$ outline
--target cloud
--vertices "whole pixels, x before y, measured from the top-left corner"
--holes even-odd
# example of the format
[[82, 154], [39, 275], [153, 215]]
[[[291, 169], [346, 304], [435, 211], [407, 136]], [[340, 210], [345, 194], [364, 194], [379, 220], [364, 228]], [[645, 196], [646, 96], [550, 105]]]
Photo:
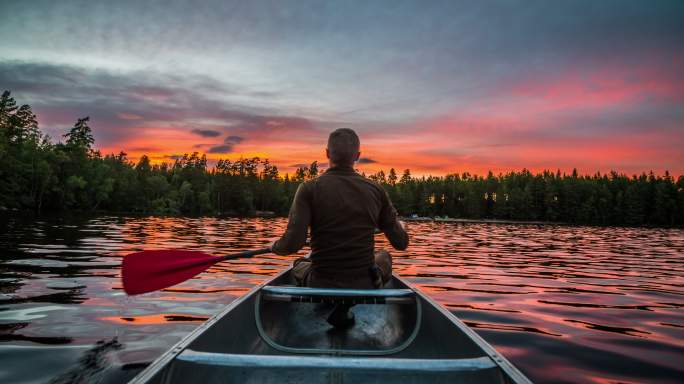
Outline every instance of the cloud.
[[129, 113], [121, 112], [122, 113], [118, 113], [117, 116], [118, 117], [123, 120], [138, 120], [142, 119], [142, 117], [138, 115]]
[[377, 161], [373, 159], [364, 157], [362, 157], [356, 162], [359, 164], [370, 164], [377, 163]]
[[53, 137], [60, 137], [65, 129], [73, 125], [78, 117], [90, 115], [97, 148], [108, 148], [125, 142], [145, 131], [169, 132], [182, 130], [189, 125], [194, 127], [190, 133], [207, 138], [219, 137], [222, 131], [229, 129], [233, 132], [227, 139], [227, 144], [236, 144], [253, 139], [281, 142], [290, 140], [295, 135], [301, 143], [318, 137], [317, 122], [304, 116], [292, 116], [282, 111], [265, 107], [263, 102], [245, 102], [244, 95], [251, 95], [250, 90], [221, 82], [205, 76], [180, 76], [151, 71], [112, 71], [46, 63], [0, 60], [0, 85], [12, 91], [13, 96], [21, 103], [29, 103], [38, 116], [40, 125]]
[[224, 143], [229, 144], [238, 144], [244, 141], [244, 138], [239, 136], [232, 135], [225, 137]]
[[161, 151], [164, 149], [162, 147], [154, 146], [131, 146], [133, 147], [126, 148], [126, 150], [134, 152], [156, 152]]
[[209, 129], [193, 129], [191, 132], [200, 136], [208, 138], [221, 136], [220, 135], [222, 134], [218, 131], [217, 131]]
[[[536, 165], [594, 162], [596, 167], [617, 166], [633, 169], [661, 164], [682, 171], [682, 155], [674, 152], [684, 144], [683, 80], [681, 47], [684, 42], [683, 3], [662, 1], [656, 6], [632, 0], [607, 0], [589, 7], [580, 2], [511, 2], [496, 5], [486, 2], [441, 2], [427, 8], [419, 2], [406, 2], [391, 8], [381, 1], [360, 8], [352, 3], [336, 5], [302, 3], [284, 8], [266, 2], [193, 5], [174, 2], [164, 7], [151, 7], [133, 2], [100, 7], [45, 3], [35, 9], [17, 3], [0, 6], [14, 17], [0, 24], [0, 34], [16, 37], [0, 41], [0, 87], [11, 89], [18, 102], [32, 104], [43, 129], [56, 139], [79, 117], [90, 114], [97, 147], [104, 151], [158, 146], [155, 156], [192, 150], [193, 145], [209, 152], [267, 156], [280, 166], [319, 157], [329, 128], [351, 126], [358, 130], [366, 152], [382, 160], [382, 165], [427, 169], [532, 167]], [[202, 27], [190, 30], [173, 27], [188, 17], [202, 19]], [[103, 21], [112, 27], [103, 29], [91, 22], [72, 29], [72, 19]], [[599, 158], [598, 141], [615, 160]], [[382, 166], [362, 159], [364, 170]], [[221, 133], [202, 135], [191, 130]], [[595, 157], [583, 155], [590, 148]], [[365, 87], [355, 86], [362, 77]]]
[[229, 144], [225, 144], [227, 145], [220, 145], [212, 147], [206, 152], [214, 154], [219, 153], [229, 153], [233, 151], [233, 145]]

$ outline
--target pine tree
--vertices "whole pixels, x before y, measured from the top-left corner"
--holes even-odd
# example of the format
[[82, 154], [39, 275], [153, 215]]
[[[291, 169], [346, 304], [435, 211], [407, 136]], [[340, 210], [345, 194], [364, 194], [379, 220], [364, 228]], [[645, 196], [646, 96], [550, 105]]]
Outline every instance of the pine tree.
[[394, 187], [396, 184], [397, 180], [397, 176], [396, 172], [394, 168], [391, 168], [389, 172], [388, 178], [388, 182], [390, 186]]
[[408, 184], [411, 180], [411, 174], [409, 169], [405, 169], [401, 178], [400, 181], [401, 184]]
[[310, 166], [307, 173], [307, 177], [309, 180], [317, 177], [319, 172], [318, 168], [318, 164], [317, 161], [313, 161]]
[[5, 90], [0, 97], [0, 125], [3, 129], [7, 129], [8, 125], [9, 118], [14, 114], [17, 109], [15, 98], [11, 97], [11, 91]]
[[88, 124], [89, 116], [84, 118], [78, 119], [73, 128], [66, 134], [64, 136], [67, 140], [66, 144], [69, 147], [83, 150], [87, 152], [92, 151], [92, 145], [94, 144], [94, 140], [91, 129]]

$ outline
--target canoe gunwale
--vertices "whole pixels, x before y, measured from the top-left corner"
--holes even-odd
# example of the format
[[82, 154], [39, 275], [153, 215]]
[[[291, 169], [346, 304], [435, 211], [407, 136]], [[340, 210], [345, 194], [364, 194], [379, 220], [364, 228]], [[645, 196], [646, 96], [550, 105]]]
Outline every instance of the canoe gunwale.
[[213, 316], [183, 338], [177, 343], [153, 362], [146, 368], [132, 379], [128, 384], [146, 383], [150, 381], [159, 371], [163, 369], [179, 354], [192, 342], [206, 330], [212, 326], [232, 310], [255, 295], [261, 288], [272, 282], [289, 272], [291, 268], [286, 268], [275, 276], [257, 285], [250, 290], [246, 294], [230, 303], [222, 310]]
[[[408, 338], [402, 343], [395, 347], [387, 349], [377, 350], [349, 349], [327, 348], [302, 348], [290, 347], [279, 344], [269, 336], [263, 327], [261, 320], [261, 302], [263, 294], [263, 289], [260, 289], [256, 296], [254, 308], [255, 314], [254, 314], [257, 331], [262, 340], [271, 347], [282, 352], [294, 354], [323, 354], [346, 355], [357, 355], [378, 356], [394, 354], [402, 351], [411, 345], [416, 338], [421, 328], [422, 314], [422, 310], [421, 303], [415, 291], [412, 290], [413, 299], [416, 307], [416, 320], [414, 328]], [[405, 291], [400, 294], [405, 295]]]
[[[151, 382], [154, 377], [166, 368], [171, 368], [162, 375], [167, 379], [173, 375], [173, 367], [169, 364], [201, 335], [235, 308], [254, 297], [256, 301], [259, 300], [259, 291], [264, 287], [278, 280], [291, 271], [291, 268], [287, 268], [254, 287], [245, 294], [229, 304], [222, 310], [203, 323], [184, 337], [172, 347], [156, 359], [148, 366], [128, 382], [134, 384]], [[415, 301], [419, 307], [424, 299], [426, 305], [432, 306], [477, 345], [487, 355], [482, 357], [489, 359], [502, 370], [505, 375], [515, 384], [532, 384], [529, 379], [474, 331], [444, 307], [423, 293], [412, 284], [393, 273], [393, 278], [415, 292]], [[422, 313], [417, 319], [417, 323], [421, 321]], [[414, 330], [420, 329], [418, 323]], [[342, 359], [351, 359], [348, 357], [338, 357]], [[166, 382], [164, 377], [161, 382]]]
[[417, 288], [411, 283], [395, 274], [393, 276], [412, 290], [422, 299], [435, 308], [456, 326], [459, 330], [463, 332], [485, 352], [511, 379], [515, 384], [532, 384], [532, 381], [528, 378], [516, 367], [507, 359], [493, 348], [490, 344], [443, 306], [432, 299]]

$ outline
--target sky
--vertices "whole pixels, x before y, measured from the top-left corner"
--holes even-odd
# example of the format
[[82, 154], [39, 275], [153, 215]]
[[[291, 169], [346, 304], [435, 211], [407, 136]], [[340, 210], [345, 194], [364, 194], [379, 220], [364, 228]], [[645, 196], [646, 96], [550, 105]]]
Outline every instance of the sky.
[[588, 173], [616, 171], [632, 174], [650, 171], [684, 175], [684, 1], [575, 0], [571, 1], [398, 1], [280, 1], [228, 0], [195, 2], [163, 1], [33, 1], [5, 0], [0, 2], [0, 88], [10, 90], [19, 103], [29, 103], [37, 114], [41, 128], [57, 142], [79, 117], [89, 116], [97, 146], [103, 154], [125, 151], [134, 162], [144, 153], [156, 162], [171, 161], [183, 153], [204, 152], [210, 161], [257, 156], [271, 160], [283, 173], [313, 161], [327, 164], [324, 151], [328, 134], [337, 127], [353, 127], [361, 137], [361, 160], [357, 167], [366, 172], [410, 169], [414, 175], [501, 172], [526, 168], [536, 172], [545, 169]]

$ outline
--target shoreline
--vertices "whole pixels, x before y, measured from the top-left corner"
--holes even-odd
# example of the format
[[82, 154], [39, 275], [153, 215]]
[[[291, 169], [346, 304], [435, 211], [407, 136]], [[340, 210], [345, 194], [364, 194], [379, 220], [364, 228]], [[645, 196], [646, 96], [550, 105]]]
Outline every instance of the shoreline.
[[[287, 218], [287, 215], [279, 214], [268, 211], [259, 211], [246, 215], [233, 212], [220, 214], [215, 213], [203, 215], [159, 215], [137, 212], [88, 211], [57, 211], [45, 212], [38, 214], [32, 211], [8, 209], [4, 210], [0, 210], [0, 216], [11, 217], [22, 217], [24, 220], [29, 219], [58, 218], [62, 219], [100, 217], [104, 216], [133, 217], [185, 218], [200, 218], [204, 217], [213, 218], [234, 218], [239, 219], [270, 218], [274, 219], [279, 218]], [[459, 223], [490, 224], [539, 225], [548, 225], [600, 227], [606, 228], [613, 227], [623, 228], [676, 229], [684, 229], [682, 226], [655, 226], [643, 225], [639, 226], [590, 224], [584, 223], [558, 222], [531, 220], [489, 219], [430, 217], [411, 217], [399, 216], [400, 220], [407, 222]]]
[[498, 224], [520, 224], [543, 225], [587, 225], [585, 224], [575, 224], [563, 222], [556, 222], [532, 220], [521, 220], [499, 219], [480, 219], [458, 218], [425, 217], [419, 217], [415, 218], [409, 217], [400, 217], [401, 220], [409, 222], [435, 222], [458, 223], [475, 223]]

